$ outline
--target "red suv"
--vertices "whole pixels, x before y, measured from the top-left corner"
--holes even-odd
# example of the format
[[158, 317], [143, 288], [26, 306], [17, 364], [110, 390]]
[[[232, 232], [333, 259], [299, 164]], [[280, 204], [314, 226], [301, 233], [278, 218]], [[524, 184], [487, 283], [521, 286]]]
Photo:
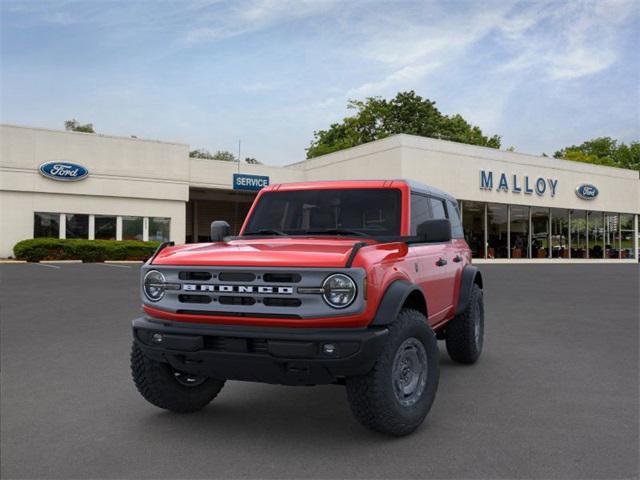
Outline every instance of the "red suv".
[[454, 197], [434, 188], [404, 180], [382, 181], [335, 181], [272, 185], [260, 191], [237, 237], [229, 237], [229, 225], [222, 220], [211, 223], [211, 243], [181, 245], [163, 244], [142, 269], [141, 285], [144, 316], [133, 321], [134, 340], [131, 361], [133, 379], [142, 396], [156, 406], [176, 412], [191, 412], [201, 409], [217, 396], [227, 379], [291, 385], [344, 384], [353, 413], [364, 426], [392, 435], [405, 435], [415, 430], [424, 420], [435, 397], [439, 376], [437, 339], [445, 340], [450, 358], [461, 363], [475, 363], [483, 346], [483, 280], [477, 268], [471, 265], [471, 253], [464, 239], [458, 206]]

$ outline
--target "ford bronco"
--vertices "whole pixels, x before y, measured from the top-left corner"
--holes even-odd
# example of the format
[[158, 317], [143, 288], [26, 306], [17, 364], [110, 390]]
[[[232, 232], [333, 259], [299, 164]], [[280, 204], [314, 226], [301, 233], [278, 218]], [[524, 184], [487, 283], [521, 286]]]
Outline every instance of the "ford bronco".
[[229, 224], [216, 220], [211, 227], [211, 243], [179, 245], [163, 244], [142, 268], [141, 287], [144, 316], [133, 321], [132, 376], [140, 394], [154, 406], [176, 412], [192, 412], [203, 408], [218, 395], [227, 379], [289, 385], [344, 384], [353, 414], [365, 426], [390, 435], [405, 435], [417, 429], [428, 413], [435, 398], [439, 377], [437, 338], [445, 341], [449, 357], [460, 363], [474, 363], [482, 351], [484, 322], [482, 275], [471, 263], [471, 253], [463, 237], [458, 205], [453, 197], [437, 189], [405, 180], [381, 181], [333, 181], [272, 185], [260, 190], [237, 237], [229, 237]]

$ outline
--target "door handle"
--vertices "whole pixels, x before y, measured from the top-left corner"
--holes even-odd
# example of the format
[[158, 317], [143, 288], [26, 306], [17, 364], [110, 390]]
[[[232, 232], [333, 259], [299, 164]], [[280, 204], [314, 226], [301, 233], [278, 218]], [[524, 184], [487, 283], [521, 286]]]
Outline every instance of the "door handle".
[[447, 260], [444, 259], [444, 258], [440, 258], [436, 261], [436, 265], [440, 267], [445, 266], [447, 264]]
[[453, 259], [453, 262], [458, 263], [462, 261], [463, 260], [461, 256], [460, 255], [456, 255]]

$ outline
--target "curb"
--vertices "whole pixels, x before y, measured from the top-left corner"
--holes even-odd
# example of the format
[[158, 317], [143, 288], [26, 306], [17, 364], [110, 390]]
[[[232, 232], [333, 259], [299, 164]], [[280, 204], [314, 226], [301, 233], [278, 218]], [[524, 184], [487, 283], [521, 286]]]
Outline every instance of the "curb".
[[0, 259], [0, 264], [23, 264], [28, 262], [24, 260], [22, 260], [4, 259]]
[[49, 264], [78, 264], [83, 263], [82, 260], [42, 260], [36, 263]]
[[102, 263], [109, 264], [141, 264], [145, 263], [143, 261], [127, 260], [106, 260]]

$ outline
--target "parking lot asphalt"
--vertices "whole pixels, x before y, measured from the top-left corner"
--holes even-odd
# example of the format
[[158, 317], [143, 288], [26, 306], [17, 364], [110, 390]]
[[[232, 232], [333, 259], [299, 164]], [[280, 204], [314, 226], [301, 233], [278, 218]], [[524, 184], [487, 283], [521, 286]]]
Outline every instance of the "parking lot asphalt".
[[1, 284], [0, 367], [1, 478], [638, 478], [639, 274], [638, 265], [481, 265], [485, 279], [486, 331], [484, 357], [474, 366], [452, 364], [441, 345], [441, 380], [435, 403], [425, 424], [412, 436], [394, 439], [365, 430], [352, 418], [342, 386], [290, 387], [228, 382], [219, 397], [201, 412], [188, 415], [169, 414], [146, 403], [134, 388], [129, 372], [130, 320], [139, 314], [138, 266], [63, 265], [58, 268], [30, 264], [0, 266]]

